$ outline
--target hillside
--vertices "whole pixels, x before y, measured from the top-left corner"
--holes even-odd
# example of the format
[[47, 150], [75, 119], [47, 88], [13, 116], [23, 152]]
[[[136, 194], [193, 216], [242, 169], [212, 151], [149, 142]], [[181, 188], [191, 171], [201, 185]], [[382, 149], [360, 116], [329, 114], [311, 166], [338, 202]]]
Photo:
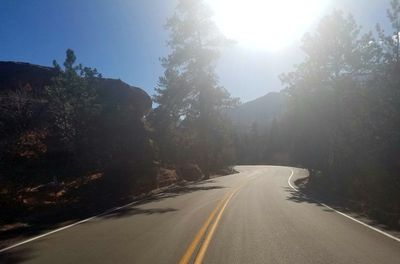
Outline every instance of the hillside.
[[231, 111], [230, 116], [235, 128], [242, 130], [248, 130], [255, 122], [258, 127], [264, 127], [268, 125], [273, 119], [278, 118], [282, 114], [284, 107], [284, 94], [277, 92], [271, 92], [252, 101], [247, 102], [239, 106]]

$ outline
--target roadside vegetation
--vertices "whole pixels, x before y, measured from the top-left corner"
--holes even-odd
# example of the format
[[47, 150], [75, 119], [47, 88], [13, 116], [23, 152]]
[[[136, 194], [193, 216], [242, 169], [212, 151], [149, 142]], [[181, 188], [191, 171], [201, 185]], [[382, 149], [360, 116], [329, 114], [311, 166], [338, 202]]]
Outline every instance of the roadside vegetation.
[[[7, 223], [23, 219], [33, 218], [36, 213], [49, 210], [55, 212], [59, 218], [64, 208], [71, 214], [70, 207], [90, 208], [102, 208], [110, 205], [142, 188], [146, 189], [154, 188], [156, 175], [152, 167], [154, 155], [150, 142], [150, 136], [142, 122], [144, 109], [150, 110], [151, 102], [147, 95], [139, 98], [143, 101], [140, 106], [132, 97], [138, 96], [127, 85], [115, 80], [104, 79], [96, 70], [75, 63], [75, 53], [67, 49], [65, 62], [61, 67], [56, 61], [53, 68], [42, 69], [37, 66], [28, 65], [28, 71], [38, 69], [43, 75], [35, 74], [40, 81], [38, 85], [29, 75], [27, 84], [21, 79], [7, 87], [2, 87], [0, 119], [1, 141], [0, 178], [1, 214], [0, 223]], [[126, 97], [125, 102], [115, 97]], [[12, 63], [10, 67], [21, 67]]]
[[159, 147], [159, 155], [161, 160], [169, 164], [184, 164], [191, 163], [198, 164], [206, 176], [232, 164], [234, 160], [234, 153], [231, 124], [226, 115], [227, 111], [238, 104], [238, 99], [232, 98], [226, 89], [218, 84], [218, 78], [215, 72], [216, 63], [221, 49], [230, 43], [220, 33], [211, 19], [212, 13], [201, 1], [181, 1], [177, 7], [176, 13], [167, 21], [166, 28], [170, 33], [168, 44], [171, 52], [167, 57], [160, 59], [165, 71], [164, 76], [160, 77], [154, 100], [157, 106], [149, 116], [149, 120], [154, 130], [154, 137]]
[[[281, 79], [286, 88], [282, 92], [287, 100], [284, 114], [269, 124], [266, 129], [258, 130], [258, 124], [254, 124], [248, 132], [238, 134], [236, 144], [238, 152], [247, 151], [247, 162], [258, 164], [275, 163], [303, 166], [311, 171], [309, 186], [325, 194], [330, 194], [378, 220], [392, 226], [400, 226], [400, 54], [400, 1], [393, 0], [387, 13], [393, 29], [387, 33], [377, 24], [376, 29], [369, 31], [360, 27], [352, 15], [336, 11], [323, 18], [314, 31], [304, 35], [302, 46], [305, 56], [304, 62], [295, 66], [292, 72], [282, 74]], [[244, 162], [239, 159], [238, 163]]]
[[159, 187], [174, 183], [180, 180], [198, 180], [214, 174], [228, 174], [234, 171], [228, 167], [233, 163], [234, 157], [230, 123], [225, 113], [239, 101], [231, 97], [227, 91], [219, 85], [214, 70], [220, 49], [229, 42], [222, 36], [211, 21], [211, 13], [202, 2], [195, 1], [181, 1], [172, 17], [167, 21], [166, 28], [170, 33], [168, 45], [172, 53], [160, 61], [166, 72], [160, 79], [153, 99], [157, 107], [151, 110], [151, 98], [143, 91], [117, 80], [103, 78], [97, 70], [77, 63], [73, 50], [67, 50], [65, 60], [62, 66], [54, 60], [53, 67], [13, 64], [5, 67], [26, 67], [24, 76], [17, 75], [22, 71], [17, 69], [1, 83], [0, 112], [0, 202], [0, 225], [17, 222], [30, 223], [43, 221], [43, 215], [55, 222], [79, 216], [83, 212], [94, 212], [118, 204]]
[[170, 33], [167, 45], [171, 53], [160, 60], [165, 73], [160, 78], [153, 97], [154, 109], [150, 97], [143, 91], [119, 81], [105, 78], [95, 69], [77, 64], [74, 52], [68, 49], [63, 66], [54, 61], [52, 68], [35, 69], [45, 73], [45, 77], [27, 76], [28, 82], [0, 83], [0, 225], [21, 221], [31, 221], [37, 213], [53, 213], [54, 222], [63, 220], [62, 215], [72, 215], [84, 209], [89, 212], [115, 205], [156, 188], [183, 180], [208, 179], [211, 175], [232, 173], [231, 164], [278, 164], [306, 167], [311, 173], [308, 184], [311, 189], [349, 201], [361, 211], [391, 226], [400, 227], [400, 1], [392, 0], [387, 16], [393, 27], [391, 32], [384, 32], [378, 24], [374, 30], [362, 29], [352, 16], [335, 11], [322, 19], [314, 31], [304, 36], [302, 46], [305, 56], [304, 61], [294, 67], [292, 72], [282, 74], [281, 79], [285, 87], [281, 94], [286, 103], [283, 113], [268, 124], [255, 124], [246, 132], [235, 130], [229, 118], [232, 109], [239, 105], [239, 100], [232, 97], [226, 89], [219, 84], [215, 68], [221, 50], [232, 43], [223, 37], [211, 20], [212, 14], [201, 0], [181, 0], [175, 13], [166, 23], [166, 29]]

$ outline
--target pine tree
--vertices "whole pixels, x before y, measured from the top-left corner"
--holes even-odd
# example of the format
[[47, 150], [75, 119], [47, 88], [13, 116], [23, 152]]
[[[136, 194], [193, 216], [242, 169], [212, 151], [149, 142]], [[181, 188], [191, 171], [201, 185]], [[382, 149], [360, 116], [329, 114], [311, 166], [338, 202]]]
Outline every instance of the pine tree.
[[78, 141], [82, 142], [87, 131], [92, 128], [89, 123], [99, 111], [99, 104], [96, 103], [97, 93], [95, 89], [95, 83], [101, 76], [96, 69], [92, 69], [87, 67], [83, 67], [81, 64], [75, 65], [76, 57], [72, 49], [66, 50], [66, 58], [64, 64], [64, 69], [54, 60], [53, 65], [58, 74], [52, 79], [52, 83], [46, 88], [51, 124], [52, 135], [59, 141], [59, 147], [71, 152], [79, 145]]
[[216, 64], [220, 51], [228, 42], [220, 33], [211, 19], [212, 14], [209, 9], [202, 1], [194, 0], [180, 0], [175, 13], [167, 22], [166, 29], [170, 31], [170, 37], [167, 44], [172, 52], [166, 57], [160, 60], [165, 70], [164, 76], [160, 77], [154, 100], [158, 105], [153, 114], [152, 121], [156, 131], [160, 132], [159, 143], [160, 151], [166, 159], [178, 152], [184, 155], [175, 155], [173, 162], [197, 162], [207, 175], [209, 169], [214, 166], [211, 162], [213, 153], [211, 144], [213, 135], [224, 133], [220, 130], [225, 126], [216, 125], [222, 122], [227, 122], [224, 118], [224, 111], [235, 104], [236, 100], [231, 98], [228, 92], [218, 84], [218, 80], [215, 70]]

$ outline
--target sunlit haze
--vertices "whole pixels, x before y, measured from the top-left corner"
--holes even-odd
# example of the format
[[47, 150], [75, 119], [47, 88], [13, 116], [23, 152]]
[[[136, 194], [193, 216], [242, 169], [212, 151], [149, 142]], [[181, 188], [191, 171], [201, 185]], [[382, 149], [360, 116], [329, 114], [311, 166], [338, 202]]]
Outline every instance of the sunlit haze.
[[400, 0], [35, 0], [0, 0], [0, 264], [139, 263], [300, 264], [325, 263], [400, 264]]
[[302, 1], [290, 0], [284, 0], [274, 1], [268, 0], [264, 1], [260, 0], [207, 0], [214, 13], [214, 19], [217, 25], [225, 36], [236, 41], [241, 46], [246, 48], [263, 49], [271, 51], [277, 51], [289, 45], [294, 41], [300, 39], [301, 37], [318, 18], [327, 5], [328, 0], [306, 0]]

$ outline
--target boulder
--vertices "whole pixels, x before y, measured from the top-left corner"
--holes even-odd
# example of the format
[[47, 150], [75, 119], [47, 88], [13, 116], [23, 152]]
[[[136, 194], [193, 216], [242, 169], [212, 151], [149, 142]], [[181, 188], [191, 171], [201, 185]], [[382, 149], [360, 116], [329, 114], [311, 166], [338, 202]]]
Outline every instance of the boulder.
[[[6, 61], [0, 61], [0, 92], [13, 91], [20, 89], [23, 89], [29, 92], [34, 96], [39, 96], [44, 95], [44, 87], [50, 84], [52, 79], [58, 72], [52, 67], [30, 64], [30, 63]], [[111, 105], [122, 105], [129, 106], [133, 113], [137, 113], [138, 117], [142, 117], [150, 111], [152, 106], [152, 101], [150, 96], [143, 90], [137, 87], [129, 85], [121, 80], [117, 79], [101, 78], [96, 87], [100, 98]]]
[[178, 174], [180, 179], [189, 181], [193, 181], [202, 179], [204, 176], [204, 175], [200, 168], [197, 164], [187, 164], [180, 166], [178, 170]]
[[[1, 116], [0, 125], [0, 160], [8, 160], [0, 163], [0, 176], [5, 178], [14, 179], [14, 170], [10, 170], [8, 164], [12, 164], [19, 169], [26, 179], [39, 182], [50, 177], [50, 170], [65, 167], [62, 172], [63, 175], [75, 175], [74, 170], [95, 170], [114, 171], [113, 177], [119, 173], [130, 176], [139, 182], [139, 178], [146, 173], [153, 160], [154, 152], [151, 144], [149, 132], [143, 123], [143, 117], [151, 110], [152, 104], [151, 97], [143, 90], [116, 79], [100, 78], [93, 84], [98, 96], [98, 101], [101, 106], [101, 110], [97, 116], [90, 121], [90, 127], [84, 140], [70, 149], [60, 146], [59, 140], [48, 132], [49, 116], [46, 92], [46, 86], [50, 85], [57, 72], [55, 68], [19, 62], [0, 62], [0, 97], [7, 99], [9, 94], [22, 94], [24, 99], [33, 99], [29, 107], [34, 108], [33, 114], [25, 116], [20, 113], [19, 118], [28, 125], [14, 125], [19, 122], [13, 115], [13, 108], [9, 107], [6, 100], [1, 101], [0, 110], [6, 109], [8, 113]], [[33, 142], [35, 147], [42, 144], [44, 150], [39, 152], [28, 143], [26, 149], [15, 151], [16, 146], [26, 146], [19, 144], [20, 138], [29, 143]], [[32, 171], [42, 171], [33, 177], [31, 171]], [[155, 182], [155, 173], [148, 177]], [[3, 176], [7, 170], [7, 177]], [[44, 135], [39, 138], [39, 133]], [[23, 157], [20, 153], [24, 153]]]
[[178, 178], [176, 171], [176, 170], [173, 169], [161, 168], [158, 170], [157, 177], [157, 183], [158, 187], [162, 187], [170, 185], [176, 182], [177, 182]]

